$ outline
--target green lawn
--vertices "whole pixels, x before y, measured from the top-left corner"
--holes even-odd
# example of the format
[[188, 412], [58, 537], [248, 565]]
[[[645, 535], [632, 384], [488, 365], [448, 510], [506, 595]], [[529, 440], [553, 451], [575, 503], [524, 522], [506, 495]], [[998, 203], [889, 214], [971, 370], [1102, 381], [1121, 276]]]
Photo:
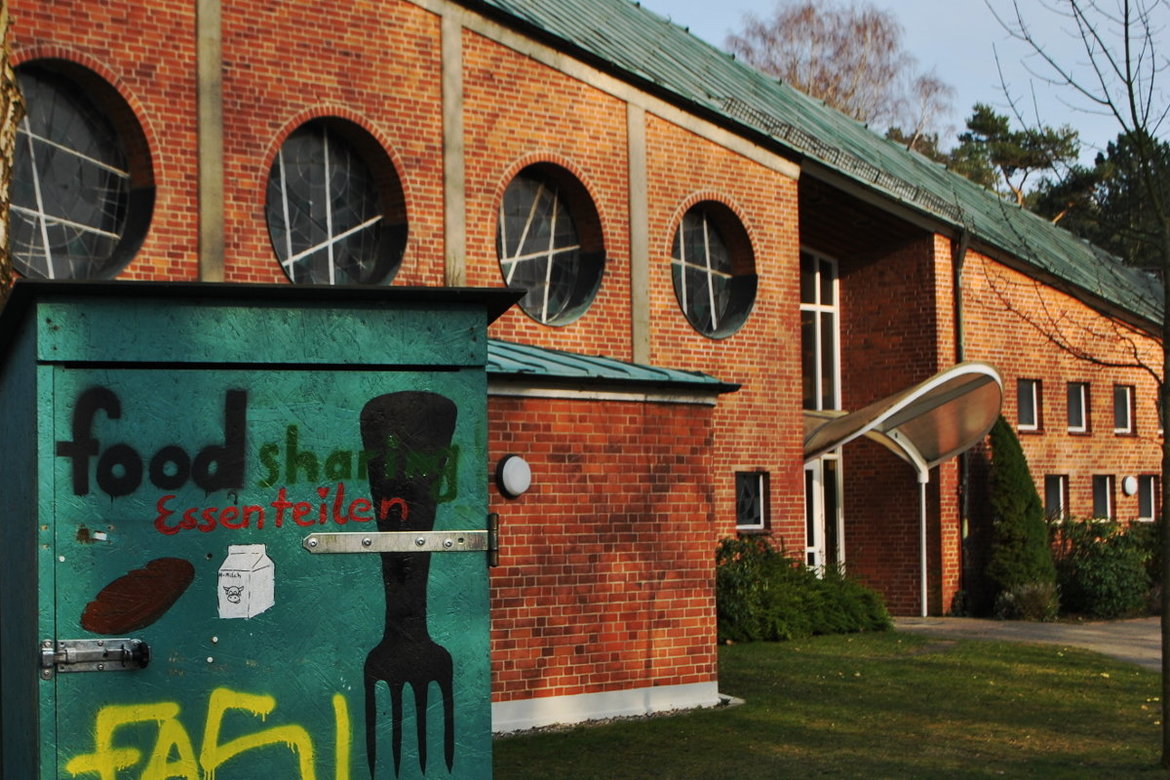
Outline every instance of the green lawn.
[[801, 778], [809, 776], [867, 778], [1041, 777], [1045, 778], [1170, 777], [1158, 768], [1160, 741], [1159, 674], [1086, 652], [1057, 646], [1031, 646], [970, 640], [949, 641], [892, 632], [723, 647], [720, 652], [720, 691], [747, 700], [740, 706], [498, 738], [495, 743], [495, 776], [501, 780], [529, 778]]

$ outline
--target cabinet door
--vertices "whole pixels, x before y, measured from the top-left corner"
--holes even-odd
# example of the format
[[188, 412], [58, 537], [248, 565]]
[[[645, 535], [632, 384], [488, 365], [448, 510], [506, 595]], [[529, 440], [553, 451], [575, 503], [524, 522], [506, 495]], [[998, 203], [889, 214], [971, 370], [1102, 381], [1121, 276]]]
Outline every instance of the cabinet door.
[[[483, 370], [406, 371], [79, 367], [55, 368], [52, 451], [45, 455], [53, 493], [52, 570], [41, 574], [56, 603], [52, 641], [86, 640], [76, 645], [54, 644], [60, 665], [42, 674], [42, 718], [54, 721], [56, 761], [42, 760], [44, 778], [319, 778], [491, 776], [488, 584], [484, 552], [386, 552], [378, 534], [448, 530], [483, 531], [486, 520], [486, 396]], [[351, 543], [310, 548], [309, 537], [349, 533], [373, 540], [365, 551]], [[90, 658], [101, 645], [110, 651], [102, 669], [75, 673], [69, 656]]]

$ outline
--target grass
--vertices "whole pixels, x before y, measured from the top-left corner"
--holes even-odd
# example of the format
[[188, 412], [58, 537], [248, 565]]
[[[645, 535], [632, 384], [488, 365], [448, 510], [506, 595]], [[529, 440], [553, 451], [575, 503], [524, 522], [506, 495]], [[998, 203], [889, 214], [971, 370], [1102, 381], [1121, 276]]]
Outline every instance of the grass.
[[924, 778], [1040, 777], [1047, 778], [1170, 778], [1158, 766], [1161, 735], [1158, 673], [1071, 648], [966, 640], [945, 640], [887, 632], [723, 647], [720, 651], [720, 691], [748, 701], [740, 706], [498, 738], [495, 743], [495, 776], [502, 780], [618, 778], [787, 778], [791, 777]]

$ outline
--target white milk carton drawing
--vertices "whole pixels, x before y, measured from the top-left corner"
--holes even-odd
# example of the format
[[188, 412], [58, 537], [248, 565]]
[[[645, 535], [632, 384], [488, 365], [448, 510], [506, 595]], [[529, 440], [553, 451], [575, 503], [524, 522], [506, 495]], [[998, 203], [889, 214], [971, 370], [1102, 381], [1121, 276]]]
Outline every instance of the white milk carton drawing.
[[227, 557], [218, 570], [218, 610], [220, 618], [250, 618], [262, 613], [274, 605], [274, 564], [266, 553], [266, 546], [262, 544], [229, 545]]

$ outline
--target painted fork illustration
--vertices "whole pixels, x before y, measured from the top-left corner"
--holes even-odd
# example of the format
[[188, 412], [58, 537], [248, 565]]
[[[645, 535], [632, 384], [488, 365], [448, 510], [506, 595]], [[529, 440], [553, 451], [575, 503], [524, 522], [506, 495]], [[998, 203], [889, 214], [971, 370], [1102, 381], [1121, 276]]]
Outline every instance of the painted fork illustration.
[[[420, 768], [425, 775], [427, 763], [427, 704], [429, 683], [436, 682], [441, 693], [444, 719], [444, 754], [448, 771], [453, 769], [455, 748], [452, 658], [448, 650], [433, 641], [427, 627], [427, 586], [431, 553], [380, 553], [386, 607], [383, 639], [368, 653], [364, 668], [366, 749], [370, 772], [374, 776], [378, 743], [376, 688], [380, 680], [388, 685], [391, 702], [392, 744], [396, 777], [401, 764], [404, 687], [409, 684], [413, 692]], [[368, 469], [370, 489], [379, 531], [430, 531], [434, 527], [437, 499], [454, 431], [457, 411], [453, 401], [430, 392], [405, 391], [377, 397], [368, 402], [361, 413], [361, 430], [364, 447], [369, 454]]]

